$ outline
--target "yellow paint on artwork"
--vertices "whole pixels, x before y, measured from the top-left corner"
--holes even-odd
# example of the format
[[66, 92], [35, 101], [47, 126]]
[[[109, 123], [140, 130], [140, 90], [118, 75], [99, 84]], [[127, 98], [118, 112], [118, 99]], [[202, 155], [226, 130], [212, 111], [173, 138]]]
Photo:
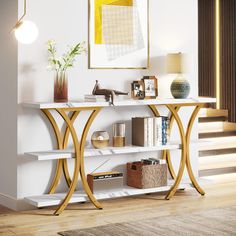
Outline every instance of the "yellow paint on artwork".
[[102, 5], [109, 5], [126, 6], [133, 6], [133, 0], [94, 0], [95, 6], [94, 11], [95, 9], [95, 44], [100, 44], [104, 43], [102, 41]]

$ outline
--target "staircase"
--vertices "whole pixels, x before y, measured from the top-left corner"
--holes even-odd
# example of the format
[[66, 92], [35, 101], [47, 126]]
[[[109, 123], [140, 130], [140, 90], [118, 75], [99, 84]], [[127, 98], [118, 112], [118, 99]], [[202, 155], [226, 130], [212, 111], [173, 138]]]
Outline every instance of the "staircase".
[[199, 139], [203, 140], [210, 141], [210, 144], [206, 147], [201, 147], [199, 151], [199, 177], [206, 176], [219, 175], [232, 173], [236, 173], [236, 124], [228, 122], [228, 110], [208, 109], [205, 108], [200, 111], [199, 120]]

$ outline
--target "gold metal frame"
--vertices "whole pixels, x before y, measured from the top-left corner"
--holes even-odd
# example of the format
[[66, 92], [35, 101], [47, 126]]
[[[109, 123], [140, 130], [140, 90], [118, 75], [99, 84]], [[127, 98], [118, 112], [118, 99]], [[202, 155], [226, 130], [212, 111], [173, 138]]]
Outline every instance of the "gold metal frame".
[[205, 193], [203, 189], [200, 186], [194, 176], [191, 165], [190, 158], [190, 152], [189, 148], [190, 144], [191, 133], [193, 125], [198, 113], [203, 106], [201, 103], [200, 105], [196, 105], [196, 106], [189, 121], [186, 133], [186, 141], [187, 151], [186, 155], [187, 155], [186, 161], [186, 165], [188, 173], [189, 176], [192, 183], [194, 187], [201, 195], [205, 195]]
[[[172, 178], [172, 179], [176, 179], [176, 175], [173, 167], [171, 159], [171, 155], [170, 150], [167, 150], [166, 153], [166, 159], [168, 166], [169, 171]], [[175, 122], [175, 118], [171, 113], [170, 121], [170, 125], [169, 130], [170, 128], [170, 135], [173, 127], [174, 120]], [[178, 112], [180, 108], [179, 106], [175, 106], [174, 108], [176, 111], [177, 112]]]
[[186, 162], [187, 155], [186, 154], [186, 141], [185, 137], [184, 130], [181, 120], [176, 110], [174, 105], [168, 105], [166, 106], [172, 114], [177, 124], [179, 130], [181, 141], [182, 146], [181, 151], [181, 159], [179, 169], [174, 183], [167, 195], [166, 198], [168, 200], [174, 195], [177, 190], [183, 175]]
[[74, 128], [71, 121], [63, 109], [56, 109], [57, 111], [61, 116], [67, 125], [71, 133], [75, 151], [75, 160], [73, 177], [68, 191], [66, 196], [63, 200], [59, 207], [54, 213], [55, 215], [59, 215], [65, 208], [68, 205], [69, 201], [73, 194], [75, 190], [77, 183], [79, 175], [80, 163], [80, 157], [81, 153], [80, 152], [79, 141]]
[[[52, 126], [56, 137], [58, 149], [61, 150], [63, 149], [62, 139], [60, 131], [56, 122], [52, 115], [49, 111], [50, 110], [42, 109], [42, 112], [45, 114]], [[49, 189], [49, 194], [53, 194], [55, 192], [57, 185], [58, 187], [59, 182], [62, 172], [63, 161], [64, 160], [61, 159], [57, 160], [57, 165], [55, 173], [54, 178], [51, 185]]]
[[[163, 158], [166, 159], [170, 175], [175, 181], [175, 182], [171, 189], [166, 197], [169, 200], [175, 193], [176, 192], [182, 177], [184, 171], [185, 165], [188, 172], [189, 177], [194, 187], [201, 195], [205, 195], [204, 191], [200, 186], [194, 176], [191, 165], [190, 158], [190, 152], [189, 148], [192, 128], [198, 113], [203, 106], [204, 108], [204, 104], [200, 103], [195, 103], [197, 104], [191, 104], [192, 106], [196, 106], [189, 120], [187, 128], [185, 134], [184, 129], [182, 123], [178, 115], [178, 111], [180, 110], [181, 106], [182, 105], [168, 105], [166, 106], [169, 110], [171, 112], [170, 121], [170, 133], [171, 131], [175, 120], [177, 123], [180, 134], [182, 146], [182, 151], [180, 165], [178, 172], [178, 175], [176, 176], [171, 160], [171, 155], [170, 150], [167, 150], [163, 151]], [[159, 113], [155, 105], [149, 105], [149, 107], [152, 111], [155, 116], [159, 116]]]
[[[171, 174], [172, 179], [175, 179], [176, 177], [173, 167], [170, 156], [170, 151], [168, 150], [163, 150], [162, 155], [162, 159], [165, 159], [167, 161], [167, 165], [169, 170], [170, 176]], [[154, 105], [149, 105], [149, 107], [151, 110], [154, 116], [158, 117], [159, 115], [160, 117], [160, 113], [158, 111], [156, 106]], [[173, 116], [170, 120], [170, 133], [172, 128], [171, 122], [172, 124], [173, 122]]]
[[88, 69], [108, 70], [113, 69], [127, 69], [138, 70], [136, 69], [142, 70], [149, 69], [150, 67], [150, 29], [149, 25], [150, 19], [150, 15], [149, 0], [145, 0], [147, 1], [147, 38], [148, 36], [147, 43], [147, 66], [143, 67], [91, 67], [91, 55], [90, 38], [90, 30], [91, 12], [91, 6], [90, 1], [95, 1], [93, 0], [88, 0]]
[[[173, 119], [175, 119], [176, 120], [178, 127], [181, 139], [182, 146], [181, 151], [181, 158], [179, 170], [177, 176], [175, 176], [174, 170], [171, 162], [169, 150], [163, 153], [163, 156], [166, 156], [167, 160], [168, 168], [172, 177], [175, 180], [173, 185], [167, 195], [166, 198], [168, 200], [175, 194], [182, 178], [186, 162], [186, 141], [185, 137], [184, 130], [181, 120], [177, 112], [176, 106], [174, 105], [166, 105], [167, 109], [168, 108], [172, 115], [171, 120], [171, 127], [172, 129]], [[149, 105], [149, 106], [156, 117], [159, 113], [157, 110], [155, 105]], [[167, 154], [168, 152], [168, 156]]]
[[[68, 127], [67, 126], [64, 135], [61, 133], [59, 128], [55, 120], [49, 110], [45, 109], [42, 109], [42, 111], [46, 116], [50, 122], [52, 126], [56, 137], [58, 149], [61, 150], [65, 149], [67, 148], [69, 136], [70, 132]], [[65, 159], [60, 159], [57, 161], [57, 165], [54, 178], [51, 185], [49, 189], [49, 194], [53, 194], [55, 191], [58, 185], [62, 174], [62, 169], [64, 174], [66, 182], [68, 186], [68, 188], [71, 184], [71, 180], [68, 169], [67, 160]], [[80, 111], [74, 111], [70, 119], [72, 123], [73, 124], [78, 115], [79, 115]]]
[[[83, 188], [91, 202], [92, 202], [97, 209], [102, 209], [101, 205], [93, 195], [88, 185], [85, 173], [84, 164], [84, 153], [86, 140], [88, 132], [97, 114], [101, 111], [102, 107], [85, 107], [81, 108], [70, 108], [48, 109], [42, 109], [42, 111], [46, 116], [53, 127], [57, 142], [58, 149], [62, 150], [66, 148], [68, 144], [69, 135], [71, 134], [75, 151], [75, 162], [72, 180], [69, 173], [66, 159], [60, 159], [58, 160], [54, 178], [50, 187], [49, 194], [54, 193], [57, 187], [63, 171], [69, 189], [65, 197], [54, 213], [55, 216], [61, 214], [68, 204], [76, 188], [79, 176], [81, 177]], [[190, 152], [189, 148], [190, 142], [190, 138], [193, 125], [199, 111], [204, 105], [203, 103], [191, 103], [187, 104], [171, 104], [165, 105], [171, 113], [170, 120], [170, 130], [172, 129], [174, 120], [176, 121], [179, 131], [182, 145], [181, 150], [181, 156], [180, 165], [176, 176], [171, 160], [170, 150], [164, 150], [162, 158], [166, 158], [170, 174], [174, 180], [174, 183], [165, 198], [168, 200], [176, 193], [180, 183], [186, 166], [190, 179], [194, 187], [201, 195], [205, 194], [204, 190], [199, 185], [193, 173], [190, 161]], [[75, 129], [73, 125], [80, 112], [88, 110], [92, 111], [83, 129], [82, 135], [80, 139], [78, 137]], [[182, 122], [178, 114], [178, 112], [182, 106], [196, 106], [189, 120], [187, 128], [185, 133]], [[67, 125], [63, 136], [54, 118], [49, 110], [56, 110]], [[155, 117], [156, 116], [160, 116], [156, 105], [148, 105]], [[72, 112], [71, 117], [70, 112]]]
[[[163, 150], [162, 159], [165, 159], [166, 160], [170, 175], [171, 175], [172, 179], [176, 179], [176, 175], [173, 167], [171, 159], [170, 150]], [[155, 105], [149, 105], [149, 107], [154, 115], [155, 117], [160, 116], [160, 114], [157, 109]], [[175, 116], [171, 115], [170, 120], [170, 133], [171, 135], [172, 126], [173, 128], [174, 117]], [[175, 107], [175, 109], [178, 113], [178, 110], [181, 108], [179, 107]]]
[[[57, 209], [54, 213], [54, 215], [59, 215], [65, 209], [69, 202], [76, 188], [79, 176], [80, 175], [82, 182], [83, 188], [90, 200], [99, 210], [103, 208], [93, 195], [88, 185], [85, 174], [84, 167], [84, 152], [87, 135], [91, 125], [93, 121], [101, 109], [101, 108], [96, 107], [88, 108], [76, 108], [50, 109], [57, 111], [64, 121], [67, 126], [63, 136], [59, 129], [57, 124], [49, 109], [42, 109], [42, 112], [45, 114], [52, 126], [56, 137], [58, 149], [66, 149], [68, 144], [69, 134], [71, 134], [74, 146], [75, 152], [75, 162], [72, 180], [69, 174], [68, 167], [66, 159], [60, 159], [57, 161], [57, 165], [54, 178], [50, 187], [49, 194], [53, 194], [57, 187], [63, 171], [69, 189], [65, 197]], [[76, 131], [73, 125], [80, 112], [87, 110], [91, 110], [92, 112], [87, 121], [83, 130], [82, 136], [80, 141], [77, 135]], [[73, 111], [71, 116], [69, 118], [69, 114], [66, 114], [66, 111]]]

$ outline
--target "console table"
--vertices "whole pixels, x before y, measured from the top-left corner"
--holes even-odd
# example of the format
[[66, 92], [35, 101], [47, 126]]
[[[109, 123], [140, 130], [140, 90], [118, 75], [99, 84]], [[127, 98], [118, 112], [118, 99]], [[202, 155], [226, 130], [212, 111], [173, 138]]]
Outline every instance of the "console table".
[[[216, 98], [197, 97], [199, 98], [179, 99], [161, 99], [139, 100], [132, 100], [114, 101], [115, 106], [148, 106], [151, 110], [154, 116], [159, 116], [158, 106], [165, 106], [170, 112], [170, 131], [175, 120], [180, 134], [181, 143], [171, 143], [167, 145], [150, 147], [143, 147], [131, 146], [120, 148], [115, 148], [111, 147], [104, 149], [85, 149], [85, 145], [88, 132], [93, 121], [102, 108], [112, 106], [107, 102], [79, 102], [57, 103], [24, 103], [23, 105], [31, 108], [40, 109], [46, 115], [54, 130], [57, 142], [57, 150], [25, 153], [30, 157], [36, 160], [48, 160], [57, 159], [57, 166], [53, 180], [48, 194], [39, 196], [27, 197], [26, 200], [37, 207], [41, 207], [55, 205], [59, 205], [54, 214], [59, 216], [70, 202], [83, 202], [89, 199], [98, 209], [102, 209], [102, 206], [97, 199], [103, 199], [113, 197], [127, 196], [139, 194], [164, 191], [168, 191], [165, 198], [168, 200], [175, 194], [178, 188], [185, 188], [181, 184], [183, 173], [186, 166], [193, 187], [202, 195], [206, 194], [200, 186], [195, 178], [191, 167], [189, 145], [190, 147], [190, 138], [192, 127], [200, 109], [208, 103], [216, 103]], [[123, 191], [119, 190], [112, 192], [93, 194], [88, 185], [84, 168], [84, 159], [86, 156], [111, 155], [126, 153], [133, 153], [154, 151], [163, 150], [163, 156], [161, 157], [166, 159], [170, 173], [173, 179], [172, 183], [168, 186], [164, 187], [149, 189], [137, 189], [125, 186]], [[78, 116], [82, 111], [92, 111], [83, 129], [81, 137], [79, 138], [73, 124]], [[188, 123], [187, 129], [185, 131], [180, 117], [178, 113], [181, 107], [191, 106], [195, 107]], [[175, 173], [171, 162], [170, 150], [181, 149], [181, 159], [178, 171], [179, 172]], [[68, 187], [68, 192], [64, 194], [55, 194], [55, 191], [63, 173]], [[51, 112], [52, 110], [56, 111], [65, 122], [66, 128], [64, 133], [61, 132]], [[68, 158], [74, 158], [75, 162], [73, 174], [72, 178], [70, 177], [67, 164]], [[81, 177], [84, 192], [75, 192], [79, 176]], [[67, 150], [68, 140], [70, 134], [72, 137], [74, 150]]]

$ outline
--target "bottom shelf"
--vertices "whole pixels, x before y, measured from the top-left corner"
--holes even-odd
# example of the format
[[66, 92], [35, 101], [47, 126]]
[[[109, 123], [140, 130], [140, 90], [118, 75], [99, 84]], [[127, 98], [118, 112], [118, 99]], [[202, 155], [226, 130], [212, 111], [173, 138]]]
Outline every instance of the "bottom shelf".
[[[125, 186], [121, 189], [112, 189], [104, 191], [101, 191], [94, 193], [95, 198], [98, 200], [116, 198], [129, 196], [140, 195], [150, 193], [166, 192], [166, 191], [170, 190], [171, 187], [173, 183], [173, 181], [169, 181], [167, 186], [155, 188], [144, 189], [140, 189], [134, 188], [127, 186]], [[37, 196], [27, 197], [25, 199], [26, 202], [37, 207], [43, 207], [59, 205], [64, 198], [66, 194], [67, 193], [57, 193], [53, 194], [46, 194]], [[70, 203], [76, 203], [89, 201], [87, 195], [83, 192], [79, 191], [74, 193], [69, 202]], [[182, 182], [179, 187], [178, 189], [187, 189], [192, 188], [192, 185], [188, 182]], [[201, 186], [202, 185], [207, 182], [202, 178], [198, 181]]]

